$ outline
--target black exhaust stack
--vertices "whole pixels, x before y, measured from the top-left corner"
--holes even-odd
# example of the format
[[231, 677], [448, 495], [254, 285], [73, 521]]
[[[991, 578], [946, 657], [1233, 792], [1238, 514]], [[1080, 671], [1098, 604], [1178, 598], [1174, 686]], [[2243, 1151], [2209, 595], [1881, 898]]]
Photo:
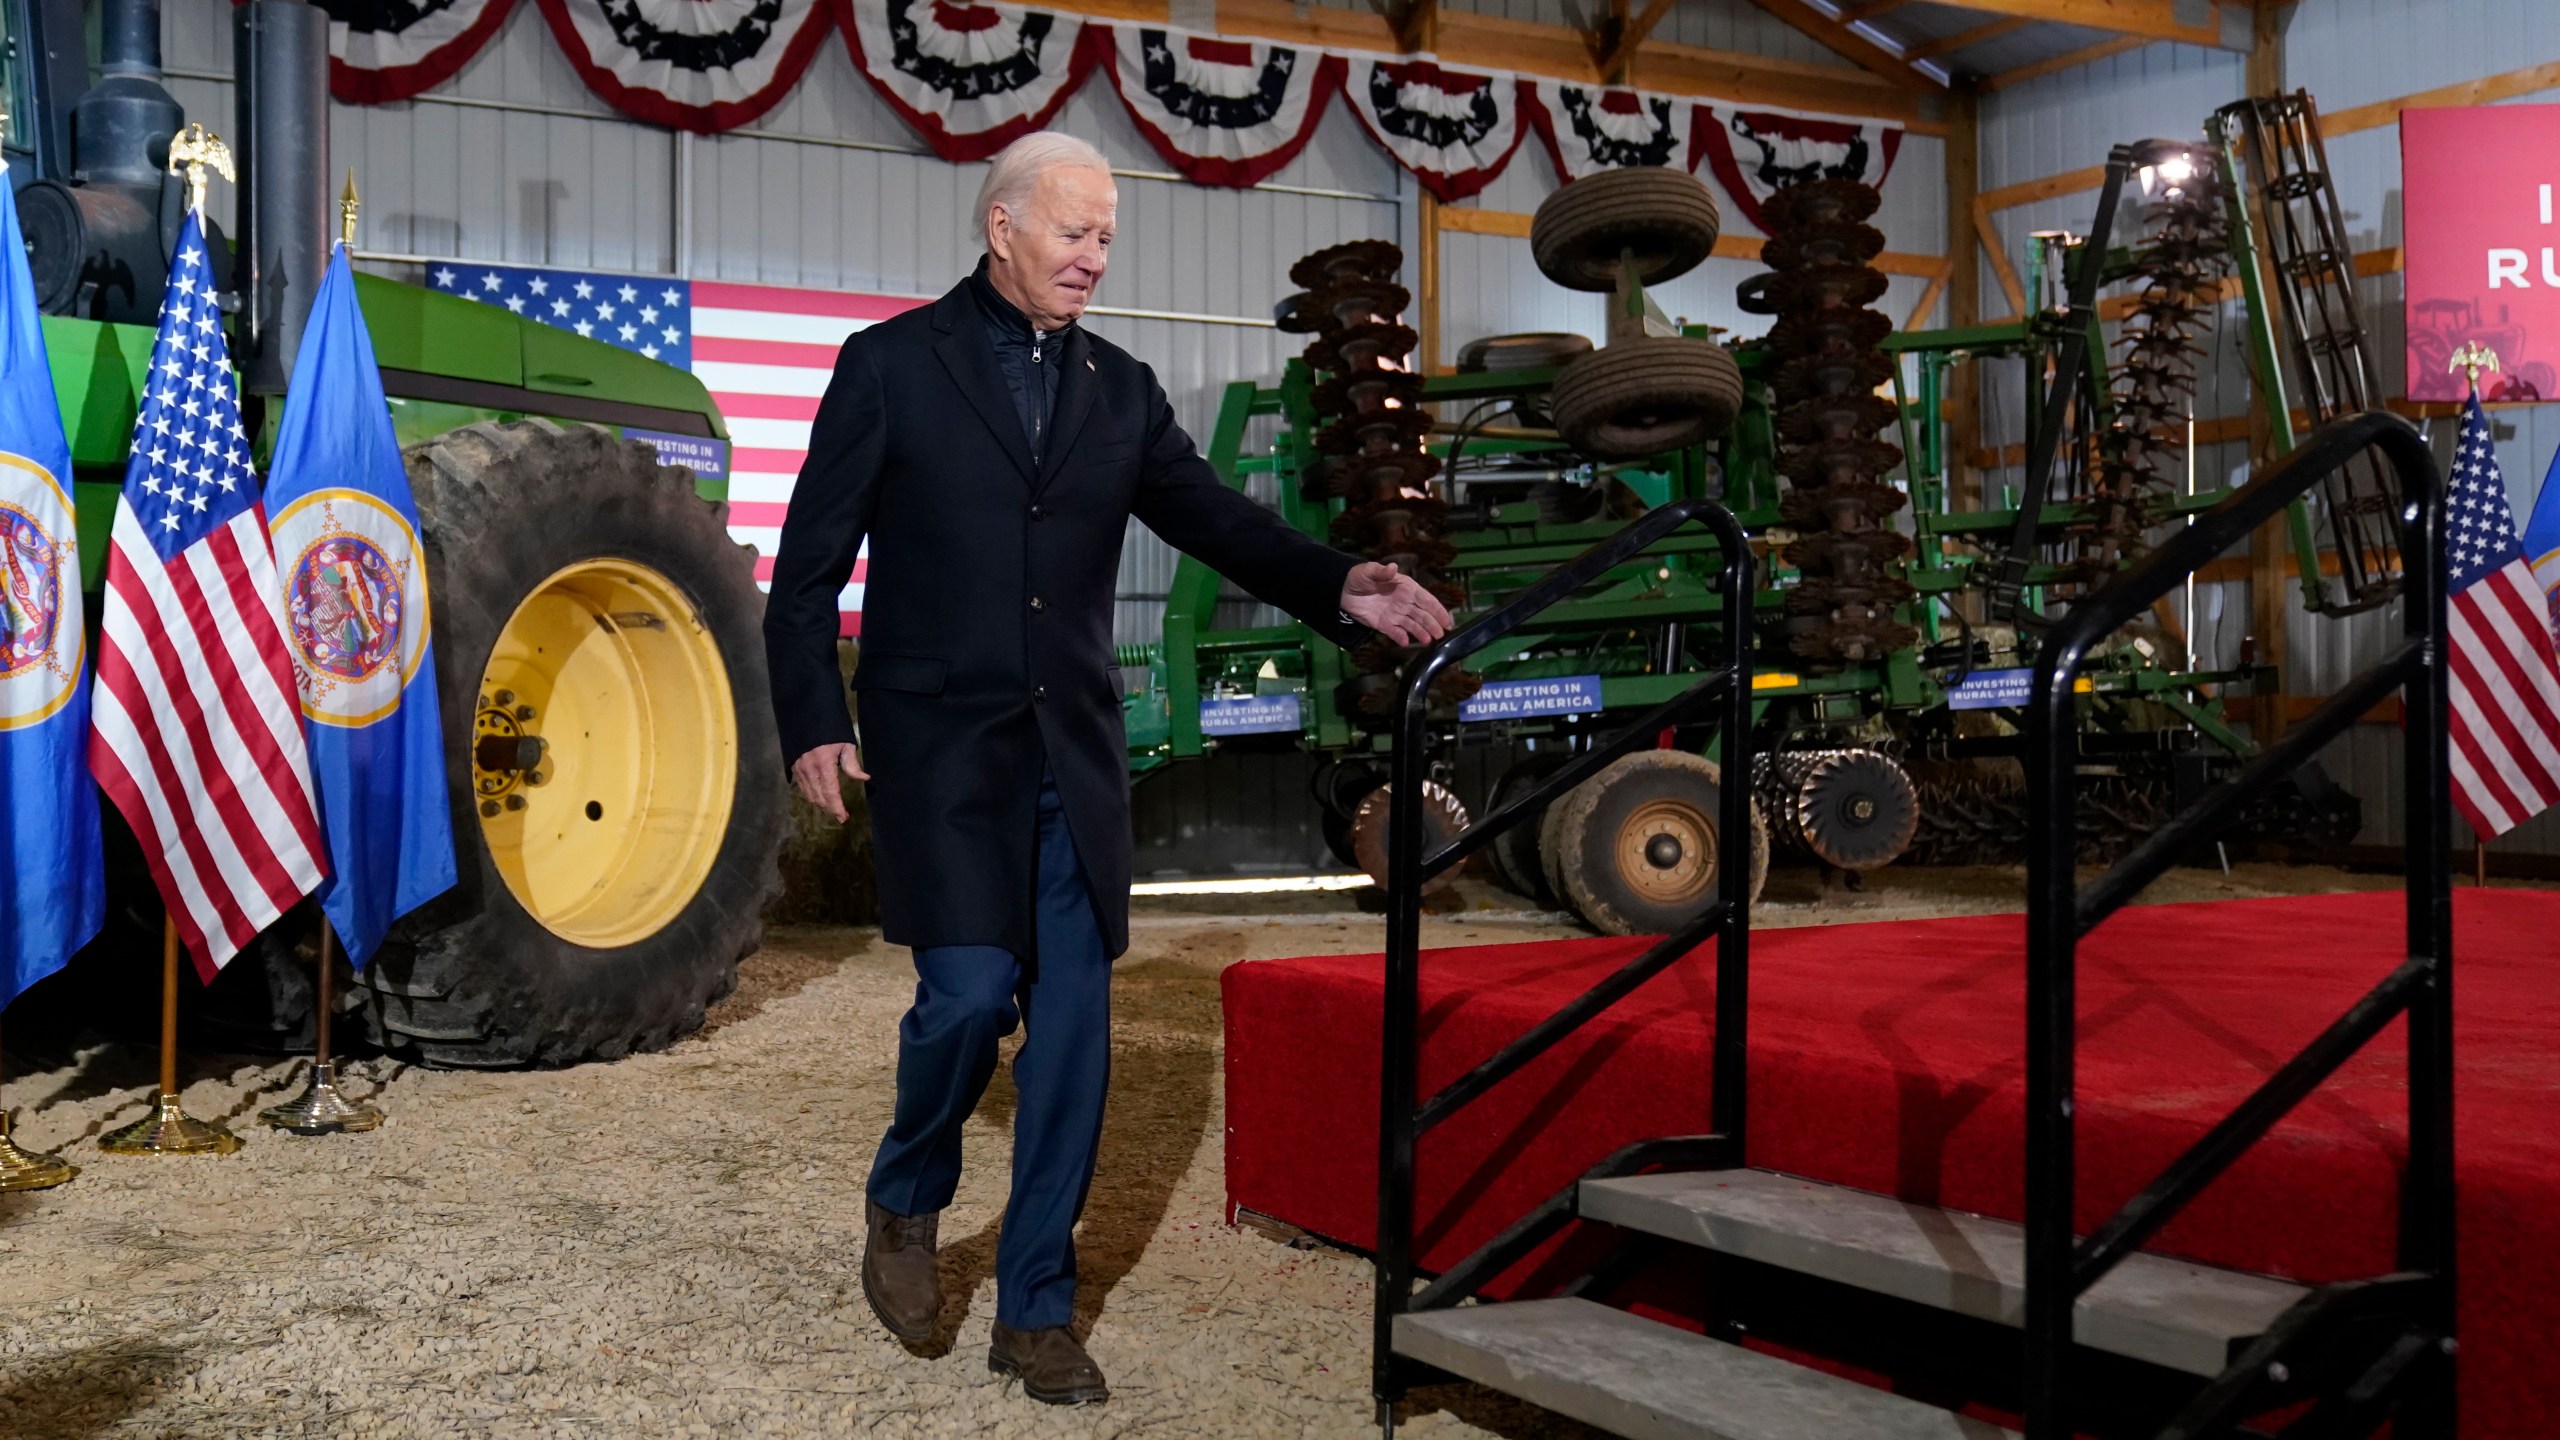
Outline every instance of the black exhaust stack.
[[39, 303], [46, 312], [143, 325], [154, 324], [166, 276], [167, 256], [183, 216], [183, 190], [165, 172], [169, 144], [185, 115], [161, 83], [158, 0], [106, 0], [101, 15], [101, 78], [72, 107], [72, 173], [68, 182], [49, 175], [20, 187], [18, 199]]
[[240, 173], [236, 222], [240, 232], [235, 283], [242, 298], [236, 353], [249, 394], [282, 394], [287, 388], [310, 308], [325, 270], [333, 227], [328, 200], [328, 20], [325, 12], [303, 0], [248, 0], [234, 9], [237, 121], [231, 142]]

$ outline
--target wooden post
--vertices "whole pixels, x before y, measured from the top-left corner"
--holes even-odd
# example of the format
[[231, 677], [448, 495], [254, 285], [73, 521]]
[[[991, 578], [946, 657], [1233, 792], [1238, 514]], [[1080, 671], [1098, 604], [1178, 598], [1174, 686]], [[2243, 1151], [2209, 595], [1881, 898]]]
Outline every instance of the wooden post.
[[[2289, 603], [2287, 581], [2289, 550], [2286, 519], [2280, 515], [2251, 535], [2249, 558], [2251, 615], [2257, 662], [2270, 668], [2272, 684], [2253, 687], [2251, 718], [2253, 737], [2261, 747], [2281, 737], [2288, 724], [2287, 682]], [[2263, 0], [2252, 9], [2252, 43], [2245, 63], [2245, 84], [2250, 97], [2282, 94], [2285, 74], [2283, 28], [2290, 11], [2272, 0]], [[2253, 474], [2275, 462], [2272, 426], [2262, 400], [2250, 408], [2250, 457]], [[2278, 303], [2271, 273], [2262, 289], [2271, 304]], [[2262, 249], [2258, 258], [2262, 267], [2267, 263]]]
[[[1946, 288], [1947, 324], [1958, 329], [1981, 322], [1981, 257], [1975, 217], [1978, 195], [1980, 90], [1961, 81], [1950, 88], [1946, 101], [1945, 178], [1947, 211], [1946, 252], [1951, 267]], [[1970, 457], [1980, 446], [1980, 392], [1975, 364], [1969, 360], [1950, 369], [1944, 402], [1954, 415], [1947, 459], [1949, 500], [1954, 509], [1988, 508], [1989, 499]]]
[[1441, 371], [1441, 288], [1440, 283], [1441, 201], [1426, 189], [1421, 191], [1418, 212], [1419, 245], [1417, 294], [1419, 349], [1418, 372], [1427, 375]]

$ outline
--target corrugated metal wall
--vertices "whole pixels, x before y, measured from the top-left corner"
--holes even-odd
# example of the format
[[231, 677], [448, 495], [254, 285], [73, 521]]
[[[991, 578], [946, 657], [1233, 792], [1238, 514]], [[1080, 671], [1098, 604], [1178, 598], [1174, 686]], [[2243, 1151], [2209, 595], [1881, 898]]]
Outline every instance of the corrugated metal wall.
[[[717, 137], [683, 137], [632, 122], [605, 107], [568, 67], [534, 6], [526, 5], [458, 78], [415, 102], [375, 107], [331, 106], [332, 164], [355, 169], [365, 198], [362, 249], [393, 254], [552, 264], [903, 294], [940, 294], [977, 256], [968, 212], [983, 170], [936, 159], [879, 99], [833, 35], [799, 87], [756, 125]], [[1184, 423], [1205, 440], [1226, 382], [1274, 376], [1300, 342], [1264, 324], [1298, 255], [1341, 240], [1399, 234], [1411, 185], [1345, 113], [1329, 114], [1308, 150], [1260, 190], [1208, 190], [1171, 177], [1099, 77], [1070, 104], [1058, 126], [1096, 142], [1121, 170], [1120, 236], [1105, 297], [1111, 307], [1221, 318], [1209, 321], [1097, 316], [1092, 327], [1153, 366]], [[164, 0], [164, 43], [172, 93], [216, 130], [231, 130], [231, 6], [224, 0]], [[1134, 524], [1123, 556], [1119, 639], [1138, 642], [1156, 637], [1176, 556]]]
[[[858, 74], [833, 35], [800, 86], [756, 125], [717, 137], [683, 137], [625, 120], [584, 87], [529, 4], [460, 76], [412, 103], [331, 109], [333, 163], [355, 168], [365, 195], [363, 249], [384, 254], [478, 259], [899, 293], [939, 294], [976, 254], [967, 212], [981, 172], [935, 159]], [[1155, 367], [1184, 423], [1204, 439], [1227, 381], [1273, 377], [1299, 343], [1259, 323], [1289, 286], [1284, 271], [1299, 254], [1342, 240], [1382, 235], [1415, 247], [1413, 185], [1338, 104], [1330, 109], [1306, 152], [1259, 190], [1244, 193], [1195, 187], [1171, 177], [1098, 76], [1065, 111], [1059, 126], [1095, 141], [1121, 170], [1121, 239], [1105, 297], [1110, 307], [1221, 317], [1229, 322], [1098, 317], [1093, 326]], [[1534, 329], [1600, 330], [1599, 298], [1560, 291], [1535, 273], [1523, 241], [1453, 234], [1442, 252], [1449, 349], [1474, 335]], [[164, 0], [164, 37], [173, 93], [218, 130], [230, 128], [231, 6], [223, 0]], [[1667, 40], [1835, 66], [1848, 62], [1745, 0], [1682, 0], [1657, 32]], [[1914, 136], [1901, 154], [1883, 223], [1896, 250], [1940, 250], [1939, 141]], [[1175, 555], [1136, 526], [1122, 558], [1120, 639], [1141, 642], [1157, 634]], [[1731, 293], [1751, 265], [1717, 260], [1663, 292], [1667, 309], [1753, 333], [1763, 322], [1735, 311]], [[1556, 184], [1548, 161], [1532, 140], [1483, 205], [1528, 211]], [[1463, 8], [1548, 24], [1570, 23], [1561, 0], [1461, 0]], [[1885, 304], [1906, 312], [1922, 284], [1899, 278]], [[1241, 621], [1257, 609], [1234, 596], [1226, 614]]]
[[[2547, 0], [2325, 0], [2295, 7], [2286, 36], [2287, 85], [2308, 90], [2330, 112], [2560, 59], [2560, 34]], [[1987, 190], [2099, 164], [2116, 142], [2152, 136], [2196, 136], [2211, 111], [2245, 92], [2244, 56], [2183, 46], [2156, 45], [1988, 94], [1982, 109], [1981, 185]], [[2387, 124], [2332, 141], [2327, 152], [2353, 246], [2361, 252], [2401, 243], [2399, 130]], [[2333, 621], [2295, 612], [2288, 631], [2288, 688], [2297, 695], [2330, 694], [2397, 626], [2396, 610]], [[2367, 844], [2395, 843], [2402, 832], [2396, 729], [2366, 725], [2325, 756], [2333, 776], [2364, 799]], [[2500, 463], [2519, 514], [2525, 514], [2560, 446], [2560, 413], [2549, 406], [2495, 410]], [[2225, 317], [2199, 385], [2199, 416], [2241, 415], [2249, 402], [2237, 309]], [[2400, 281], [2385, 274], [2360, 287], [2387, 395], [2405, 391]], [[2087, 230], [2096, 196], [2083, 193], [2003, 211], [1995, 222], [2009, 253], [2021, 267], [2029, 233], [2045, 228]], [[2206, 586], [2199, 602], [2209, 657], [2232, 660], [2251, 620], [2244, 586]], [[2497, 843], [2501, 850], [2560, 854], [2560, 815], [2547, 815]], [[2018, 387], [2004, 383], [1987, 393], [1989, 433], [2014, 442], [2021, 424]], [[2245, 474], [2245, 445], [2208, 446], [2198, 457], [2202, 482]], [[1988, 267], [1983, 280], [1987, 307], [2004, 308]], [[2439, 447], [2450, 438], [2437, 423]], [[2560, 98], [2549, 92], [2522, 102]]]

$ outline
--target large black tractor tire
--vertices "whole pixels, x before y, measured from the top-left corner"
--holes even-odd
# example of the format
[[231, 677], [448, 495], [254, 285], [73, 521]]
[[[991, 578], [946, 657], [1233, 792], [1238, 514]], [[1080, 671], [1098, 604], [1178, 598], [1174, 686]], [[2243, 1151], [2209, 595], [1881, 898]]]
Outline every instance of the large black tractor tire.
[[[787, 811], [750, 555], [724, 532], [725, 507], [699, 498], [691, 471], [661, 466], [652, 450], [595, 428], [534, 420], [460, 428], [407, 451], [429, 575], [459, 884], [402, 921], [360, 980], [358, 1018], [375, 1045], [434, 1065], [566, 1064], [662, 1047], [700, 1027], [707, 1007], [735, 988], [740, 960], [762, 943], [761, 911], [776, 892]], [[539, 737], [544, 757], [531, 772], [479, 769], [474, 748], [518, 728]], [[486, 682], [521, 661], [560, 676], [550, 713]], [[586, 890], [528, 879], [537, 855], [585, 866], [619, 855]], [[627, 738], [618, 765], [596, 762], [618, 725]], [[601, 673], [626, 676], [627, 689], [585, 684]], [[570, 657], [619, 670], [569, 670]], [[606, 813], [605, 793], [631, 813]]]
[[1627, 338], [1569, 362], [1557, 374], [1547, 403], [1560, 433], [1575, 449], [1600, 461], [1640, 459], [1702, 442], [1729, 429], [1741, 406], [1745, 387], [1733, 355], [1711, 341], [1683, 336]]
[[[1611, 764], [1552, 806], [1545, 836], [1558, 889], [1590, 926], [1612, 935], [1663, 934], [1679, 929], [1711, 905], [1719, 892], [1717, 830], [1722, 779], [1716, 763], [1684, 751], [1655, 750], [1635, 752]], [[1770, 845], [1766, 821], [1753, 804], [1748, 895], [1755, 902], [1767, 880]]]
[[1541, 272], [1567, 289], [1604, 293], [1614, 290], [1622, 257], [1633, 259], [1640, 284], [1655, 285], [1684, 274], [1709, 257], [1720, 234], [1720, 211], [1711, 191], [1691, 174], [1669, 168], [1622, 168], [1586, 176], [1551, 193], [1532, 216], [1532, 254]]

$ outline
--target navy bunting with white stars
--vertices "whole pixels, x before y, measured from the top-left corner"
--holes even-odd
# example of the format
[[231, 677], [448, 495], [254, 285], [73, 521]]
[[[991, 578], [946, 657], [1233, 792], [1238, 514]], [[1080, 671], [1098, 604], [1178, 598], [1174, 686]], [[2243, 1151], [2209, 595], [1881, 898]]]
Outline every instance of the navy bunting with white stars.
[[690, 284], [681, 280], [535, 267], [449, 261], [429, 264], [426, 277], [429, 288], [510, 311], [689, 371], [691, 359]]
[[190, 213], [173, 260], [122, 498], [165, 563], [252, 506], [259, 495], [222, 329], [222, 316], [206, 262], [200, 220]]

